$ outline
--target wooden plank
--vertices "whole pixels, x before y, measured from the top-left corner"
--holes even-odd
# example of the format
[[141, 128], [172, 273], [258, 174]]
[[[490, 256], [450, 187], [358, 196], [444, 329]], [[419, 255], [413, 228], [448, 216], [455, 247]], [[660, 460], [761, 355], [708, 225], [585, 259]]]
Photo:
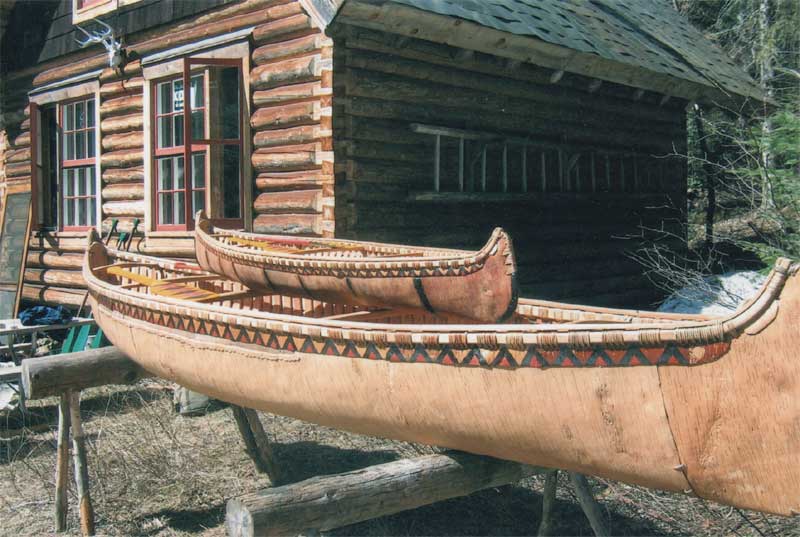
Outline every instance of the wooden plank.
[[280, 477], [268, 439], [256, 411], [231, 404], [232, 413], [244, 443], [246, 451], [255, 464], [258, 471], [267, 475], [272, 486], [280, 485]]
[[86, 448], [86, 440], [80, 416], [80, 392], [66, 392], [69, 399], [70, 418], [72, 433], [72, 445], [75, 479], [81, 532], [82, 536], [92, 536], [95, 532], [94, 514], [89, 489], [89, 483], [88, 464]]
[[79, 352], [26, 359], [22, 362], [21, 383], [27, 399], [38, 399], [61, 394], [68, 390], [78, 391], [92, 387], [114, 384], [131, 384], [150, 375], [115, 347], [106, 347]]
[[62, 532], [66, 530], [67, 526], [68, 493], [67, 487], [69, 476], [69, 457], [70, 417], [70, 395], [68, 391], [60, 394], [58, 409], [58, 432], [56, 454], [55, 489], [54, 513], [55, 517], [55, 532]]
[[315, 477], [301, 482], [246, 495], [229, 501], [226, 510], [226, 530], [231, 537], [261, 535], [297, 535], [309, 531], [320, 532], [403, 511], [451, 498], [464, 496], [483, 489], [507, 484], [544, 471], [538, 468], [466, 453], [451, 452], [447, 453], [400, 460], [346, 473]]

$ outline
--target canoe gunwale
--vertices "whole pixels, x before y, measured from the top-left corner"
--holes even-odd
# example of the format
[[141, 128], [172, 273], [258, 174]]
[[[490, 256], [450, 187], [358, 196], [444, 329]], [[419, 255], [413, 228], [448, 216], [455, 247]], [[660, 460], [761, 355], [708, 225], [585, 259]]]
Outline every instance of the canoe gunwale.
[[[484, 246], [478, 251], [451, 250], [423, 247], [412, 247], [416, 250], [432, 252], [437, 255], [419, 257], [363, 258], [354, 258], [327, 256], [306, 256], [301, 254], [260, 252], [239, 246], [227, 244], [216, 238], [216, 234], [245, 238], [264, 238], [264, 235], [216, 228], [198, 212], [195, 228], [195, 239], [207, 250], [238, 264], [305, 275], [331, 275], [339, 278], [352, 277], [386, 277], [389, 271], [392, 277], [455, 277], [467, 275], [481, 270], [487, 259], [497, 254], [502, 242], [506, 241], [509, 246], [500, 255], [505, 255], [509, 276], [517, 271], [508, 235], [500, 228], [495, 229]], [[395, 248], [409, 250], [408, 246], [330, 239], [326, 241], [354, 245], [359, 244], [389, 251]]]
[[[745, 306], [728, 316], [706, 321], [665, 320], [661, 322], [576, 324], [564, 323], [526, 324], [493, 324], [433, 325], [369, 323], [242, 310], [213, 304], [199, 304], [167, 297], [147, 295], [109, 283], [96, 276], [90, 264], [91, 248], [101, 248], [116, 259], [151, 261], [145, 256], [108, 250], [100, 243], [94, 243], [87, 252], [83, 271], [90, 290], [109, 299], [132, 305], [159, 309], [182, 315], [226, 322], [237, 321], [244, 326], [312, 337], [329, 337], [362, 341], [386, 341], [403, 345], [449, 346], [455, 348], [481, 347], [491, 348], [503, 345], [516, 350], [535, 345], [545, 349], [558, 349], [565, 346], [575, 349], [590, 349], [600, 346], [610, 349], [625, 348], [635, 344], [644, 347], [660, 347], [671, 345], [690, 347], [729, 342], [765, 314], [778, 297], [787, 278], [798, 270], [785, 259], [779, 260], [759, 293]], [[159, 259], [157, 265], [170, 270], [174, 265]]]

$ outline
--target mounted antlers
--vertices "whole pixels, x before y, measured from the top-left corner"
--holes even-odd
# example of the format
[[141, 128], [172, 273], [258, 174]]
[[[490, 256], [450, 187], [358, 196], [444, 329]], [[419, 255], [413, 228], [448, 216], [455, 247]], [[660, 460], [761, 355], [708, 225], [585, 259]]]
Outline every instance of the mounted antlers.
[[75, 39], [82, 49], [94, 43], [102, 43], [108, 52], [109, 66], [115, 69], [120, 69], [123, 59], [123, 54], [121, 42], [116, 38], [114, 29], [105, 23], [99, 20], [92, 21], [103, 28], [99, 31], [88, 31], [80, 26], [76, 25], [76, 29], [81, 31], [88, 38], [84, 40]]

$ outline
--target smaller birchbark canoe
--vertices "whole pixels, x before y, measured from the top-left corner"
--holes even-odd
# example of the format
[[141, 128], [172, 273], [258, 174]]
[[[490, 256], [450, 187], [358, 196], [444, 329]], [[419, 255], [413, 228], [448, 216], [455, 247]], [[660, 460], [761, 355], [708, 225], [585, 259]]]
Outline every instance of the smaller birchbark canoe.
[[215, 228], [201, 210], [196, 218], [195, 239], [197, 260], [204, 269], [240, 282], [253, 290], [304, 297], [327, 302], [374, 307], [410, 307], [424, 309], [432, 313], [450, 313], [482, 322], [503, 322], [513, 314], [517, 301], [514, 254], [509, 236], [500, 228], [495, 229], [486, 245], [478, 251], [466, 251], [342, 240], [263, 235]]
[[453, 314], [434, 314], [418, 309], [376, 309], [255, 291], [194, 265], [109, 250], [96, 240], [88, 247], [84, 268], [94, 318], [112, 342], [148, 372], [230, 403], [359, 433], [430, 444], [536, 465], [600, 476], [659, 489], [686, 491], [729, 505], [787, 515], [800, 511], [800, 367], [797, 357], [800, 338], [800, 267], [781, 259], [759, 293], [734, 313], [718, 317], [666, 314], [584, 307], [522, 299], [507, 324], [476, 324]]

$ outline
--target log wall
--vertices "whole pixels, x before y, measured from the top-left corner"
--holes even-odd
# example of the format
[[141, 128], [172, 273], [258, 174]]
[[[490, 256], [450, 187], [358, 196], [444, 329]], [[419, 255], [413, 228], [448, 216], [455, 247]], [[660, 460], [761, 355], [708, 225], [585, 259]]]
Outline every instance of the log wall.
[[[685, 102], [568, 74], [561, 76], [533, 66], [424, 41], [390, 36], [365, 28], [342, 26], [335, 28], [334, 117], [336, 176], [336, 235], [356, 239], [478, 249], [496, 225], [505, 227], [514, 239], [523, 294], [542, 298], [607, 305], [645, 305], [658, 297], [629, 252], [663, 234], [648, 231], [654, 228], [676, 234], [672, 239], [680, 246], [683, 231], [686, 171], [681, 159], [665, 157], [685, 147]], [[485, 193], [481, 173], [464, 171], [459, 188], [459, 140], [444, 136], [440, 137], [439, 192], [434, 188], [436, 136], [416, 131], [415, 124], [496, 134], [501, 141], [487, 147]]]
[[[250, 40], [251, 64], [249, 95], [251, 100], [252, 176], [244, 179], [252, 190], [254, 231], [325, 236], [334, 235], [331, 109], [332, 82], [332, 41], [315, 28], [297, 0], [244, 0], [169, 26], [125, 37], [130, 60], [121, 74], [106, 68], [100, 76], [99, 108], [102, 226], [107, 233], [112, 219], [118, 219], [118, 230], [129, 230], [135, 218], [144, 223], [146, 208], [144, 109], [145, 82], [139, 57], [254, 26]], [[88, 56], [84, 51], [10, 74], [5, 120], [7, 128], [0, 137], [0, 182], [28, 182], [31, 175], [30, 126], [27, 91], [103, 67], [106, 55]], [[83, 299], [85, 286], [80, 274], [85, 233], [42, 231], [32, 234], [25, 272], [24, 300], [77, 306]], [[191, 237], [154, 235], [135, 239], [131, 249], [158, 256], [191, 257], [194, 252]]]

